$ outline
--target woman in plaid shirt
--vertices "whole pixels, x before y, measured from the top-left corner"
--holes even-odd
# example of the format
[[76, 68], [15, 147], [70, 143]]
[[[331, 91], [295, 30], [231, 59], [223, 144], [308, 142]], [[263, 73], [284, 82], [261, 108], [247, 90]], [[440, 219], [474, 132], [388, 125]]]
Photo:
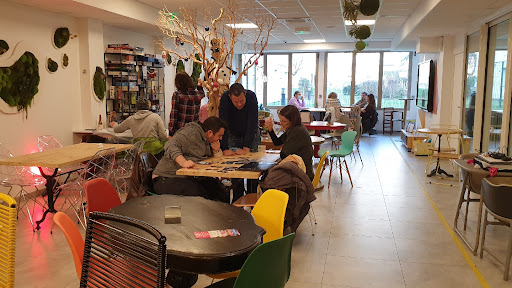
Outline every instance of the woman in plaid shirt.
[[180, 128], [184, 127], [186, 123], [197, 121], [199, 118], [199, 113], [201, 100], [204, 96], [204, 92], [202, 88], [196, 89], [192, 79], [186, 72], [177, 72], [175, 79], [175, 85], [177, 91], [173, 93], [172, 99], [172, 103], [169, 126], [169, 137], [172, 137]]

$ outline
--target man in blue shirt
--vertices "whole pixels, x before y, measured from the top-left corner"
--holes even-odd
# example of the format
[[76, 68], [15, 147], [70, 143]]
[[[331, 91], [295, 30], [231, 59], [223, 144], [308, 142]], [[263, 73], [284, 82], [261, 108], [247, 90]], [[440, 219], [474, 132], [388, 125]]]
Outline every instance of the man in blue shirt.
[[[219, 108], [219, 117], [224, 120], [230, 125], [225, 137], [221, 140], [221, 148], [225, 156], [234, 155], [244, 155], [250, 152], [258, 152], [258, 147], [261, 143], [261, 139], [259, 130], [258, 107], [257, 97], [253, 91], [247, 90], [239, 83], [234, 83], [229, 90], [224, 93], [221, 98]], [[233, 181], [234, 188], [233, 191], [233, 202], [242, 196], [244, 192], [243, 181]], [[257, 180], [248, 180], [247, 185], [248, 189], [248, 193], [256, 193]]]

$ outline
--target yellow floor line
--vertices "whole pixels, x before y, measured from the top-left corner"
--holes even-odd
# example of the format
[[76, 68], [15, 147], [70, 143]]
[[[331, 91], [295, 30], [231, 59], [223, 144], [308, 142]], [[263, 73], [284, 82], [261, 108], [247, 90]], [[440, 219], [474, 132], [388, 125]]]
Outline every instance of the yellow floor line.
[[[437, 215], [440, 219], [461, 253], [477, 278], [481, 285], [485, 288], [490, 288], [490, 286], [487, 282], [484, 277], [471, 258], [471, 257], [455, 233], [452, 228], [448, 223], [443, 215], [428, 193], [425, 187], [424, 183], [422, 183], [412, 168], [394, 142], [395, 141], [391, 141], [395, 147], [400, 156], [406, 164], [409, 170], [413, 175], [416, 180], [420, 185], [422, 189], [424, 194], [430, 203]], [[393, 139], [389, 136], [390, 140]]]

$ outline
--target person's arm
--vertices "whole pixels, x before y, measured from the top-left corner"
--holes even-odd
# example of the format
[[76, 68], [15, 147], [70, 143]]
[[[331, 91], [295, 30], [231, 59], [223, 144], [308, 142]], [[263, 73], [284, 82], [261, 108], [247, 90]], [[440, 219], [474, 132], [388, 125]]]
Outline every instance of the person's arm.
[[300, 107], [301, 105], [301, 109], [304, 109], [306, 107], [305, 102], [303, 97], [302, 96]]
[[167, 134], [162, 118], [157, 114], [153, 114], [155, 115], [157, 119], [156, 118], [157, 126], [157, 132], [158, 138], [162, 139], [166, 139], [167, 138]]
[[276, 146], [280, 146], [284, 144], [285, 143], [287, 138], [286, 133], [283, 133], [279, 138], [272, 129], [271, 131], [270, 129], [269, 134], [270, 136], [274, 145]]
[[175, 132], [176, 132], [178, 128], [177, 126], [179, 114], [178, 103], [179, 102], [177, 92], [174, 92], [172, 96], [172, 103], [170, 115], [169, 130], [169, 136], [173, 136]]
[[[228, 94], [229, 91], [225, 91], [221, 97], [221, 98], [219, 106], [219, 118], [223, 119], [224, 120], [229, 124], [229, 102], [230, 100]], [[229, 129], [226, 129], [226, 130], [222, 139], [220, 143], [221, 145], [221, 149], [224, 151], [229, 149], [228, 145]]]
[[129, 129], [130, 129], [130, 124], [132, 121], [132, 116], [131, 116], [125, 120], [120, 124], [115, 126], [114, 128], [114, 132], [117, 133], [121, 133]]
[[256, 133], [259, 133], [258, 107], [256, 97], [255, 95], [251, 95], [251, 100], [248, 104], [249, 104], [247, 112], [248, 121], [247, 122], [247, 126], [244, 139], [244, 145], [243, 149], [247, 152], [249, 152], [254, 140]]
[[299, 108], [299, 104], [295, 97], [292, 96], [292, 98], [290, 98], [288, 105], [292, 105], [297, 107], [298, 108]]
[[310, 135], [306, 136], [309, 138], [304, 138], [305, 134], [300, 133], [299, 127], [293, 127], [288, 130], [286, 134], [287, 134], [287, 139], [286, 137], [285, 144], [287, 145], [283, 145], [280, 155], [282, 159], [283, 159], [292, 154], [296, 154], [300, 150], [301, 146], [308, 142], [310, 146], [311, 144], [309, 136]]
[[185, 136], [179, 133], [175, 134], [169, 142], [168, 147], [166, 150], [166, 154], [169, 154], [169, 157], [179, 165], [184, 168], [193, 168], [195, 165], [194, 161], [188, 160], [183, 156], [183, 149], [184, 145], [186, 145], [188, 140]]

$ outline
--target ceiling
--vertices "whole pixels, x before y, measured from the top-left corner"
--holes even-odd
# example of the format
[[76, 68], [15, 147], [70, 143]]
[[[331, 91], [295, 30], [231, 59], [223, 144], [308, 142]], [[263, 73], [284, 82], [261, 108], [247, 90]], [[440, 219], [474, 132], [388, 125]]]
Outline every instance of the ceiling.
[[[381, 0], [381, 7], [376, 15], [369, 17], [360, 17], [360, 19], [376, 19], [376, 24], [372, 28], [373, 33], [367, 41], [370, 47], [387, 47], [392, 50], [415, 50], [418, 38], [469, 33], [478, 30], [479, 26], [507, 12], [512, 10], [512, 1], [507, 0]], [[324, 39], [329, 43], [354, 43], [348, 34], [349, 27], [345, 26], [341, 6], [342, 0], [237, 0], [239, 14], [251, 22], [258, 15], [277, 19], [268, 44], [297, 44], [309, 39]], [[97, 0], [10, 0], [17, 3], [72, 16], [98, 19], [110, 25], [149, 34], [161, 35], [154, 23], [158, 11], [165, 6], [171, 11], [178, 12], [180, 7], [204, 7], [205, 0], [111, 0], [107, 1]], [[209, 0], [209, 4], [213, 15], [227, 2], [222, 0]], [[297, 34], [296, 30], [309, 30], [309, 33]]]

